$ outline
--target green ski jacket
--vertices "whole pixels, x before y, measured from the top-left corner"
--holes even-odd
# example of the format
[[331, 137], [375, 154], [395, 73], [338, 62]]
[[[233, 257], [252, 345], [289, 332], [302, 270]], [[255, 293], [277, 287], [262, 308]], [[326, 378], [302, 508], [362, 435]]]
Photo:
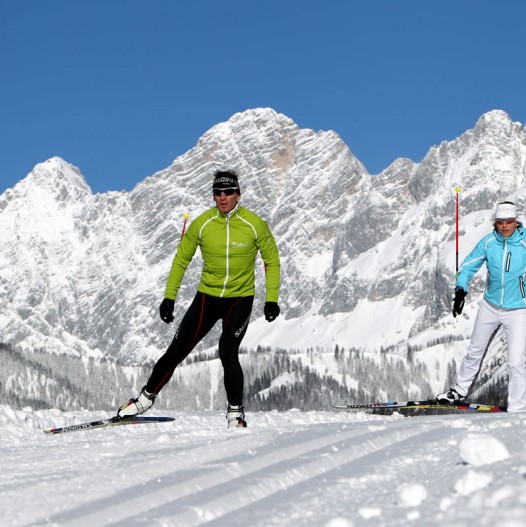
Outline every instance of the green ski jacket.
[[279, 253], [273, 236], [266, 222], [258, 216], [247, 209], [238, 205], [227, 215], [221, 213], [215, 207], [203, 213], [192, 222], [183, 237], [175, 254], [167, 282], [165, 297], [175, 300], [186, 269], [199, 246], [204, 262], [198, 291], [211, 296], [228, 298], [254, 296], [255, 292], [255, 263], [258, 250], [266, 266], [266, 301], [278, 302], [280, 279], [280, 264]]

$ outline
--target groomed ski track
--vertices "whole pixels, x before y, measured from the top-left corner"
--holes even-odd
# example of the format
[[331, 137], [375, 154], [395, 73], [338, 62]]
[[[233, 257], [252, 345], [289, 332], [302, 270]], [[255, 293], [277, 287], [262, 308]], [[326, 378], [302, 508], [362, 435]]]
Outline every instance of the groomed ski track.
[[[526, 415], [458, 415], [406, 417], [340, 412], [291, 412], [248, 413], [249, 429], [226, 430], [224, 414], [219, 412], [173, 413], [175, 422], [156, 425], [82, 431], [62, 436], [46, 436], [41, 430], [59, 417], [49, 412], [31, 412], [22, 423], [23, 433], [14, 434], [18, 446], [3, 456], [2, 511], [11, 518], [10, 525], [103, 526], [273, 526], [360, 525], [408, 525], [408, 520], [417, 525], [502, 525], [503, 511], [487, 504], [495, 502], [495, 490], [499, 490], [499, 503], [526, 494], [526, 465], [524, 445]], [[488, 464], [464, 460], [465, 441], [478, 436], [474, 452], [491, 457], [491, 440], [508, 453]], [[520, 506], [506, 510], [511, 523], [519, 513], [526, 513], [526, 498]], [[64, 426], [93, 413], [62, 417]], [[523, 434], [509, 433], [517, 425]], [[16, 424], [16, 418], [7, 427], [8, 431]], [[466, 506], [475, 499], [478, 506]], [[516, 456], [522, 457], [522, 468]]]

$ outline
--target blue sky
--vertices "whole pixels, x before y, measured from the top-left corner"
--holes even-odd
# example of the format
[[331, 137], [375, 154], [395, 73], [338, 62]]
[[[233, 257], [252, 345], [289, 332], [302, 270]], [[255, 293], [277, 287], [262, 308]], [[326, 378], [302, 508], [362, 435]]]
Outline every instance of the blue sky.
[[525, 36], [526, 4], [523, 0], [443, 0], [439, 1], [405, 0], [222, 0], [0, 0], [0, 193], [25, 177], [34, 165], [56, 155], [79, 167], [93, 191], [128, 190], [190, 149], [209, 128], [248, 108], [270, 107], [292, 118], [301, 128], [336, 131], [371, 174], [378, 173], [400, 156], [420, 161], [432, 145], [454, 138], [473, 126], [482, 114], [495, 108], [507, 111], [514, 121], [526, 123], [526, 41]]

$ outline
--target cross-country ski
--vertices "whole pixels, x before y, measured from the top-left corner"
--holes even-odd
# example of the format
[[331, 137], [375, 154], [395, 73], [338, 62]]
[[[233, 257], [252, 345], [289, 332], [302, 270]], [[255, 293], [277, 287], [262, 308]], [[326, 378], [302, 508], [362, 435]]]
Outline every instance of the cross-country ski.
[[442, 404], [435, 400], [413, 400], [415, 401], [393, 402], [359, 403], [339, 404], [332, 405], [334, 408], [352, 410], [383, 409], [433, 409], [456, 410], [463, 410], [483, 412], [507, 412], [507, 408], [503, 407], [486, 404], [465, 402], [454, 404]]
[[47, 434], [57, 434], [101, 428], [116, 426], [142, 424], [157, 423], [161, 423], [174, 421], [174, 417], [154, 416], [135, 416], [133, 417], [125, 417], [121, 418], [117, 417], [107, 418], [63, 427], [51, 428], [47, 428], [42, 431]]

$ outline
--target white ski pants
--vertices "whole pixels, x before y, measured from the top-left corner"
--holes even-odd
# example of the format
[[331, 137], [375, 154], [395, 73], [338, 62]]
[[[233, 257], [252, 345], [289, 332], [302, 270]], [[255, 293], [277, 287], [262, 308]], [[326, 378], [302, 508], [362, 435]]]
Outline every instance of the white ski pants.
[[480, 304], [469, 346], [458, 373], [456, 388], [459, 393], [463, 395], [467, 394], [476, 377], [486, 350], [492, 338], [501, 325], [504, 329], [507, 341], [509, 382], [508, 391], [508, 412], [526, 411], [526, 309], [505, 310], [496, 308], [483, 299]]

